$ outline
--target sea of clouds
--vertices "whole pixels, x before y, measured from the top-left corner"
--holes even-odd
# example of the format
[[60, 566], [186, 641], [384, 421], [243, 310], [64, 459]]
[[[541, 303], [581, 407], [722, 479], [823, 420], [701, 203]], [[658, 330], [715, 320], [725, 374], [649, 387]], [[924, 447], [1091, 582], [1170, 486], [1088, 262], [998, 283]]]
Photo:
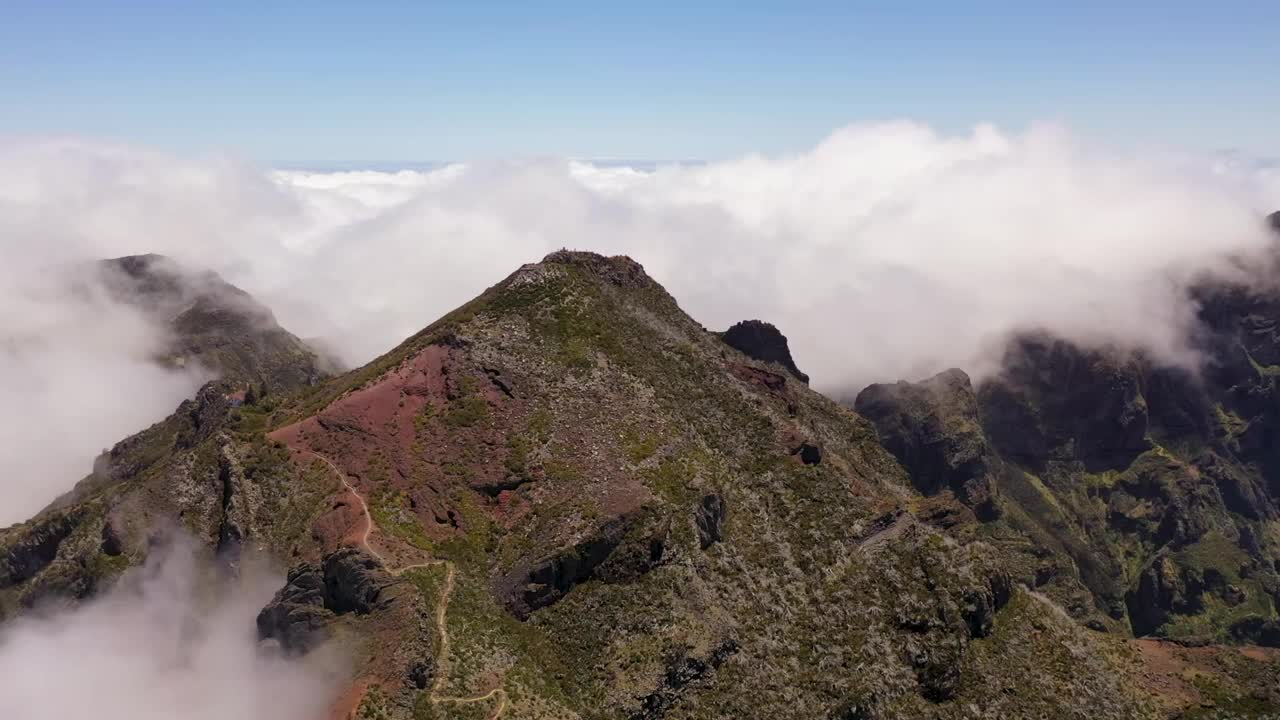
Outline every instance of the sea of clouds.
[[1079, 341], [1137, 346], [1177, 362], [1194, 362], [1184, 343], [1192, 309], [1182, 291], [1198, 272], [1233, 272], [1232, 258], [1251, 257], [1269, 241], [1260, 218], [1280, 205], [1280, 170], [1227, 155], [1209, 157], [1100, 148], [1051, 125], [1012, 134], [987, 125], [951, 136], [919, 124], [901, 122], [843, 127], [806, 152], [705, 163], [634, 167], [561, 159], [449, 164], [432, 170], [315, 172], [271, 170], [228, 156], [186, 158], [135, 146], [61, 138], [0, 141], [0, 239], [7, 262], [0, 276], [0, 398], [10, 410], [0, 422], [0, 485], [6, 493], [0, 523], [24, 518], [88, 471], [94, 453], [170, 411], [202, 378], [162, 372], [148, 360], [164, 343], [163, 328], [99, 296], [67, 293], [64, 268], [87, 259], [150, 252], [167, 254], [192, 267], [214, 269], [273, 308], [282, 324], [301, 337], [319, 340], [352, 366], [365, 362], [526, 263], [562, 247], [632, 255], [696, 318], [713, 330], [754, 317], [775, 322], [789, 338], [797, 361], [821, 390], [847, 394], [871, 382], [915, 379], [954, 365], [985, 373], [1001, 338], [1013, 330], [1038, 326]]
[[[1270, 241], [1260, 219], [1280, 206], [1280, 170], [1229, 156], [1202, 157], [1098, 148], [1050, 125], [1012, 134], [986, 125], [956, 136], [904, 122], [844, 127], [804, 153], [707, 163], [634, 167], [557, 159], [447, 165], [433, 170], [317, 172], [271, 170], [228, 156], [188, 158], [128, 145], [62, 138], [0, 140], [0, 403], [0, 525], [28, 517], [87, 473], [97, 452], [169, 413], [206, 378], [162, 369], [152, 360], [168, 343], [164, 324], [104, 291], [83, 263], [98, 258], [153, 252], [217, 271], [273, 308], [283, 326], [334, 351], [350, 366], [365, 362], [526, 263], [562, 247], [634, 256], [704, 325], [717, 330], [746, 317], [771, 320], [787, 334], [798, 363], [822, 390], [846, 394], [871, 382], [919, 378], [953, 365], [986, 373], [1001, 338], [1018, 329], [1043, 328], [1083, 343], [1116, 343], [1194, 365], [1185, 337], [1192, 312], [1184, 289], [1199, 273], [1240, 273]], [[206, 562], [179, 544], [102, 598], [79, 608], [6, 626], [0, 634], [0, 717], [200, 718], [299, 719], [317, 716], [334, 684], [332, 670], [285, 663], [256, 646], [252, 618], [280, 581], [250, 572], [222, 582], [209, 605]]]

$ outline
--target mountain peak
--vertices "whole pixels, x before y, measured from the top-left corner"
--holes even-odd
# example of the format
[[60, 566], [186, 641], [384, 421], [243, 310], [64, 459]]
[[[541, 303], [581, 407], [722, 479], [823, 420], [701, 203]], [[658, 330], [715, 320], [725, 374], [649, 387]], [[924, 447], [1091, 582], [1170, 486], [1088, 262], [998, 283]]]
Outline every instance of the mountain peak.
[[568, 265], [584, 269], [612, 284], [623, 287], [646, 287], [656, 284], [647, 274], [640, 263], [625, 255], [607, 256], [588, 251], [562, 249], [551, 253], [543, 258], [542, 264]]

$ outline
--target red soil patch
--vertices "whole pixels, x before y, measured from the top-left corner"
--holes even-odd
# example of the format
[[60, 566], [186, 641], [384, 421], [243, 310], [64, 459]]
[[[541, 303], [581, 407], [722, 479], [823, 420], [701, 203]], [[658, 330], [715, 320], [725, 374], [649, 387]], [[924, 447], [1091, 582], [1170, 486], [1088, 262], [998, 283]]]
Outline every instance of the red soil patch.
[[360, 678], [347, 688], [334, 700], [326, 717], [330, 720], [356, 720], [359, 706], [368, 690], [370, 683], [369, 678]]
[[[507, 437], [513, 428], [523, 427], [523, 405], [457, 348], [435, 345], [425, 348], [372, 383], [337, 398], [317, 414], [269, 434], [295, 450], [295, 462], [313, 462], [313, 452], [331, 460], [371, 505], [388, 505], [416, 518], [428, 538], [441, 541], [461, 531], [460, 489], [502, 486], [506, 477]], [[315, 528], [316, 537], [327, 546], [357, 543], [364, 530], [353, 498], [338, 498]], [[520, 503], [511, 496], [501, 498], [480, 493], [480, 497], [497, 519], [504, 522]], [[392, 538], [380, 537], [379, 544], [396, 544]]]
[[1225, 672], [1233, 653], [1254, 661], [1272, 663], [1280, 661], [1280, 649], [1251, 646], [1220, 646], [1186, 647], [1171, 642], [1148, 638], [1133, 640], [1142, 666], [1140, 675], [1146, 689], [1156, 695], [1161, 703], [1173, 713], [1189, 707], [1197, 706], [1205, 700], [1192, 682], [1196, 677], [1218, 675]]
[[331, 509], [319, 518], [313, 526], [313, 535], [320, 545], [323, 552], [327, 554], [341, 547], [359, 547], [368, 527], [367, 517], [361, 509], [358, 499], [349, 491], [344, 491], [334, 498]]
[[1166, 641], [1145, 638], [1134, 641], [1142, 664], [1141, 675], [1144, 687], [1158, 697], [1161, 703], [1168, 707], [1188, 707], [1200, 703], [1200, 694], [1188, 680], [1187, 671], [1191, 666], [1181, 651], [1187, 649]]

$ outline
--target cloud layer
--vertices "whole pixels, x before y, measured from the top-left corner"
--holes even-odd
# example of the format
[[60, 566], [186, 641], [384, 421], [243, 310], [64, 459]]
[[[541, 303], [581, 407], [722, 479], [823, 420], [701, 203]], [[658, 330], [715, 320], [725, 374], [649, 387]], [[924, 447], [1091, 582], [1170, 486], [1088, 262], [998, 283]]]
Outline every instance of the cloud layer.
[[128, 573], [112, 591], [86, 605], [42, 617], [17, 619], [0, 630], [0, 717], [28, 720], [61, 720], [92, 717], [101, 720], [225, 720], [312, 720], [322, 716], [332, 697], [340, 664], [323, 649], [304, 661], [288, 662], [257, 644], [254, 618], [281, 579], [249, 566], [234, 580], [221, 575], [198, 555], [191, 542], [179, 542], [169, 548], [155, 549], [146, 566]]
[[[561, 247], [630, 254], [666, 285], [696, 319], [714, 329], [751, 316], [771, 320], [789, 336], [797, 361], [820, 389], [839, 392], [959, 366], [980, 372], [989, 367], [990, 349], [1009, 330], [1039, 326], [1084, 342], [1120, 342], [1187, 362], [1184, 337], [1190, 310], [1180, 290], [1197, 271], [1229, 272], [1228, 257], [1253, 254], [1268, 241], [1259, 216], [1280, 206], [1280, 176], [1274, 168], [1230, 159], [1120, 152], [1085, 144], [1060, 128], [1045, 126], [1014, 135], [986, 126], [953, 136], [906, 122], [843, 128], [802, 154], [642, 169], [551, 159], [447, 166], [433, 171], [319, 173], [271, 171], [228, 158], [179, 158], [133, 147], [63, 139], [0, 143], [0, 242], [17, 278], [61, 262], [144, 252], [167, 253], [192, 266], [213, 268], [272, 307], [283, 325], [303, 337], [322, 338], [351, 364], [363, 363], [529, 261]], [[168, 411], [188, 387], [137, 360], [156, 339], [125, 316], [99, 317], [45, 296], [54, 319], [30, 331], [0, 367], [0, 399], [23, 407], [23, 416], [0, 423], [9, 450], [2, 472], [63, 489], [87, 468], [92, 452]], [[6, 328], [28, 328], [32, 303], [14, 304], [11, 283], [1, 288]], [[57, 454], [65, 463], [42, 468], [39, 460]]]
[[171, 413], [182, 399], [192, 394], [205, 377], [197, 371], [171, 372], [158, 368], [151, 359], [162, 351], [167, 339], [164, 328], [135, 308], [112, 297], [86, 265], [12, 265], [0, 271], [0, 397], [5, 410], [0, 417], [0, 526], [28, 518], [90, 471], [93, 457], [124, 437]]

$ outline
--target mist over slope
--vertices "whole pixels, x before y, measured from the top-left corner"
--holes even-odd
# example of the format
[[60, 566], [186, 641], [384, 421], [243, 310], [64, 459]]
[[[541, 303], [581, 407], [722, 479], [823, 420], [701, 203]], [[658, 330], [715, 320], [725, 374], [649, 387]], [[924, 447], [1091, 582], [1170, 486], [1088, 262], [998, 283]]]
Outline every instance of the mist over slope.
[[164, 417], [208, 377], [202, 368], [164, 369], [153, 360], [165, 350], [170, 332], [140, 308], [112, 294], [87, 264], [74, 266], [10, 267], [0, 273], [0, 399], [7, 409], [0, 422], [0, 496], [0, 526], [27, 518], [90, 471], [93, 457], [128, 434]]
[[154, 551], [144, 567], [136, 568], [107, 593], [88, 604], [6, 624], [0, 632], [0, 674], [4, 679], [0, 702], [0, 716], [32, 720], [92, 717], [102, 720], [165, 720], [178, 717], [199, 720], [233, 717], [249, 720], [303, 720], [321, 716], [329, 702], [339, 666], [332, 657], [319, 656], [309, 665], [291, 663], [258, 647], [252, 619], [280, 581], [251, 562], [234, 581], [201, 557], [191, 539], [178, 538]]

